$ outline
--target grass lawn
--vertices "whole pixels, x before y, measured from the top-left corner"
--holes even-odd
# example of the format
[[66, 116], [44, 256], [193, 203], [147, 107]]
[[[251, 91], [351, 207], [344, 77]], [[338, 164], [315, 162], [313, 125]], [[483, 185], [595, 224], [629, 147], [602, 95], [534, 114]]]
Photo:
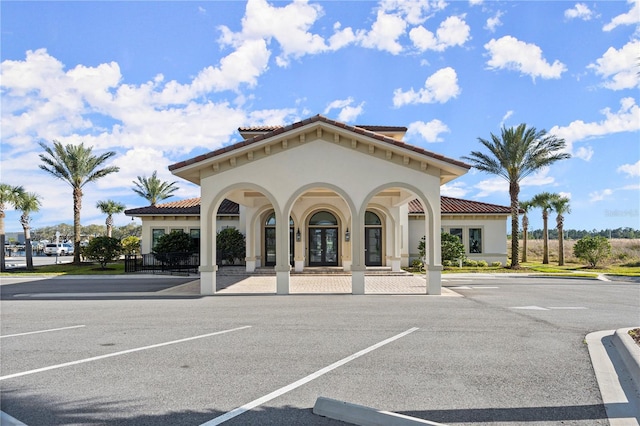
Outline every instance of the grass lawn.
[[25, 269], [14, 269], [9, 272], [1, 273], [0, 276], [18, 276], [41, 275], [50, 275], [54, 276], [59, 275], [111, 275], [124, 274], [124, 261], [113, 263], [108, 264], [106, 269], [102, 270], [99, 263], [84, 262], [78, 266], [68, 263], [36, 266], [31, 272]]

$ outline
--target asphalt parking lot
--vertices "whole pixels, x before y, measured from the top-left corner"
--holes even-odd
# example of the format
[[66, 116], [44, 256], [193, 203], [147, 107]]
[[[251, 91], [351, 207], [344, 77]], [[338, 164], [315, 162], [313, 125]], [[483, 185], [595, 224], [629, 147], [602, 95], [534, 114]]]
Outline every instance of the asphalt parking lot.
[[27, 283], [2, 279], [0, 410], [28, 425], [112, 424], [125, 425], [199, 425], [203, 424], [248, 425], [337, 425], [343, 423], [314, 415], [311, 410], [317, 398], [322, 396], [452, 425], [604, 425], [609, 424], [584, 338], [589, 332], [639, 325], [640, 286], [636, 283], [573, 279], [474, 277], [444, 277], [446, 286], [463, 297], [441, 297], [418, 295], [261, 295], [197, 297], [170, 296], [156, 297], [158, 291], [185, 283], [182, 279], [157, 277], [150, 280], [102, 280], [100, 286], [147, 292], [148, 296], [41, 298], [20, 296], [30, 292], [76, 292], [83, 280], [38, 280]]

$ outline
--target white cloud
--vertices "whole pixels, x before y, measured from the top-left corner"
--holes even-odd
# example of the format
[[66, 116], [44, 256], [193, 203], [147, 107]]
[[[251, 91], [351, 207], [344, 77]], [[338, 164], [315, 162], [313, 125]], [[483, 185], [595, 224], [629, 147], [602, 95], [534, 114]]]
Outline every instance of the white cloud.
[[418, 135], [428, 142], [430, 143], [443, 141], [439, 134], [446, 132], [450, 132], [448, 126], [438, 119], [435, 119], [428, 122], [418, 121], [411, 123], [408, 127], [408, 136]]
[[640, 0], [629, 0], [627, 1], [631, 6], [630, 11], [624, 14], [619, 15], [615, 17], [607, 24], [603, 27], [603, 31], [608, 32], [612, 30], [621, 25], [637, 25], [640, 20]]
[[338, 114], [337, 120], [343, 122], [353, 122], [363, 112], [364, 102], [363, 102], [356, 106], [351, 106], [354, 101], [350, 96], [349, 98], [341, 100], [336, 100], [331, 102], [324, 110], [323, 114], [328, 114], [331, 110], [335, 109], [339, 109], [340, 111]]
[[233, 33], [225, 26], [219, 27], [223, 34], [220, 40], [223, 43], [237, 47], [251, 41], [261, 40], [265, 43], [273, 39], [277, 40], [282, 52], [276, 57], [276, 63], [280, 66], [288, 66], [291, 57], [298, 58], [308, 54], [315, 54], [325, 51], [328, 47], [322, 37], [309, 31], [312, 26], [323, 14], [322, 6], [315, 4], [310, 4], [306, 1], [294, 2], [282, 7], [274, 7], [265, 0], [249, 0], [246, 7], [245, 14], [242, 20], [242, 30], [238, 33]]
[[491, 32], [495, 32], [496, 28], [502, 25], [501, 17], [505, 14], [501, 11], [498, 11], [494, 16], [487, 19], [485, 27], [487, 29]]
[[404, 47], [397, 41], [403, 33], [404, 35], [407, 25], [405, 20], [398, 16], [385, 13], [382, 9], [377, 12], [377, 18], [370, 31], [358, 30], [357, 37], [363, 47], [373, 48], [391, 53], [395, 55], [400, 53]]
[[597, 59], [595, 63], [590, 64], [588, 68], [595, 70], [596, 74], [600, 75], [606, 80], [603, 84], [604, 87], [614, 90], [631, 89], [631, 88], [640, 87], [640, 80], [637, 74], [637, 62], [640, 51], [640, 40], [631, 40], [619, 50], [611, 47], [607, 50], [601, 58]]
[[[484, 180], [474, 185], [474, 187], [480, 191], [475, 197], [486, 197], [498, 193], [509, 194], [509, 183], [504, 178], [497, 176]], [[549, 171], [549, 167], [545, 167], [537, 172], [524, 178], [520, 182], [520, 187], [547, 187], [555, 185], [555, 178], [548, 175]]]
[[640, 130], [640, 109], [633, 98], [622, 98], [620, 102], [621, 108], [615, 113], [611, 112], [610, 108], [606, 108], [600, 111], [606, 118], [598, 122], [594, 122], [586, 123], [581, 120], [577, 120], [564, 127], [556, 126], [550, 129], [549, 133], [566, 140], [568, 151], [570, 151], [574, 142], [590, 138], [603, 136], [609, 134], [624, 132], [632, 132]]
[[483, 0], [469, 0], [470, 5], [473, 6], [481, 5], [483, 4]]
[[416, 25], [425, 21], [433, 13], [444, 9], [448, 4], [443, 0], [382, 0], [380, 4], [382, 10], [388, 13], [397, 15], [403, 18], [409, 25]]
[[490, 59], [486, 62], [490, 69], [502, 69], [515, 70], [526, 75], [530, 75], [534, 81], [536, 77], [540, 77], [544, 79], [555, 79], [560, 78], [562, 73], [566, 71], [566, 66], [558, 60], [550, 64], [543, 58], [541, 49], [537, 45], [523, 42], [511, 36], [505, 36], [499, 39], [493, 39], [483, 46], [490, 53]]
[[335, 33], [329, 38], [329, 50], [337, 50], [346, 46], [356, 41], [356, 36], [353, 31], [352, 28], [348, 27], [344, 29], [341, 29], [341, 25], [338, 21], [334, 26]]
[[640, 160], [633, 164], [624, 164], [618, 167], [617, 170], [618, 173], [623, 173], [627, 175], [627, 177], [640, 177]]
[[441, 23], [435, 34], [426, 29], [422, 26], [415, 27], [409, 32], [409, 36], [415, 46], [421, 51], [431, 50], [442, 51], [449, 47], [456, 46], [460, 46], [470, 39], [470, 28], [464, 20], [465, 16], [451, 16]]
[[424, 87], [416, 92], [413, 88], [405, 92], [399, 88], [394, 91], [393, 103], [395, 107], [399, 107], [408, 104], [437, 103], [435, 102], [444, 103], [451, 99], [456, 97], [462, 92], [458, 85], [456, 72], [452, 67], [447, 67], [439, 70], [426, 79]]
[[441, 195], [450, 197], [459, 198], [465, 197], [469, 191], [465, 183], [461, 182], [451, 182], [441, 186], [440, 189]]
[[592, 19], [594, 15], [587, 5], [583, 3], [576, 3], [574, 7], [569, 9], [565, 10], [564, 14], [565, 18], [570, 19], [577, 19], [575, 18], [581, 19], [585, 21]]
[[502, 118], [501, 122], [500, 123], [500, 127], [502, 128], [507, 120], [512, 116], [513, 116], [514, 112], [513, 110], [508, 110]]
[[601, 201], [607, 198], [613, 194], [613, 190], [609, 189], [605, 189], [600, 191], [596, 191], [589, 193], [589, 200], [590, 202], [594, 202]]
[[585, 147], [580, 147], [571, 155], [574, 157], [581, 159], [585, 161], [590, 161], [594, 153], [594, 150], [589, 146]]

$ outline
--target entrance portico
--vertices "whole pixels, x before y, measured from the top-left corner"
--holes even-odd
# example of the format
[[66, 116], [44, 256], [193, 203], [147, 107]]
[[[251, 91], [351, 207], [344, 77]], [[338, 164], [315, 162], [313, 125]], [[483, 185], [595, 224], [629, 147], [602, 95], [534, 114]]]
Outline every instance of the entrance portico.
[[234, 145], [174, 165], [169, 168], [174, 174], [201, 186], [201, 294], [214, 294], [216, 287], [216, 212], [225, 198], [238, 203], [242, 208], [246, 234], [246, 266], [249, 273], [259, 267], [273, 266], [277, 277], [276, 293], [288, 294], [291, 268], [299, 271], [306, 267], [332, 265], [351, 272], [352, 294], [365, 294], [364, 274], [367, 266], [384, 265], [396, 270], [408, 262], [408, 202], [417, 199], [422, 205], [425, 215], [427, 294], [440, 294], [440, 185], [465, 173], [469, 165], [403, 143], [399, 136], [404, 128], [353, 127], [317, 115], [307, 120], [285, 127], [260, 131], [253, 128], [252, 137]]

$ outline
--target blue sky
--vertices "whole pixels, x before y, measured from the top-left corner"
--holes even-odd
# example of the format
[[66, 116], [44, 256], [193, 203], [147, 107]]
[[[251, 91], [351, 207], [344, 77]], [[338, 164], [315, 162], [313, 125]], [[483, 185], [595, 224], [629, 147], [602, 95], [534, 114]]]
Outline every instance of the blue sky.
[[[86, 143], [98, 153], [113, 149], [117, 154], [112, 161], [121, 171], [84, 188], [82, 224], [104, 223], [104, 216], [94, 207], [98, 200], [114, 199], [132, 208], [146, 205], [146, 201], [132, 192], [132, 180], [157, 170], [162, 180], [177, 181], [180, 190], [168, 201], [199, 196], [199, 188], [171, 175], [166, 166], [240, 140], [237, 127], [287, 124], [318, 114], [351, 124], [407, 126], [406, 142], [456, 159], [482, 148], [477, 139], [500, 133], [501, 127], [525, 123], [565, 139], [571, 157], [522, 181], [521, 201], [545, 190], [570, 196], [572, 213], [566, 217], [566, 229], [640, 228], [640, 108], [638, 104], [640, 41], [640, 1], [320, 1], [280, 2], [242, 1], [1, 2], [1, 181], [38, 193], [44, 202], [40, 212], [33, 214], [32, 227], [72, 222], [71, 188], [39, 169], [40, 142]], [[444, 195], [505, 205], [509, 204], [507, 183], [497, 177], [473, 171], [441, 188]], [[6, 231], [20, 231], [19, 212], [7, 210]], [[542, 227], [538, 211], [531, 218], [532, 228]], [[125, 215], [117, 215], [116, 226], [131, 222]]]

